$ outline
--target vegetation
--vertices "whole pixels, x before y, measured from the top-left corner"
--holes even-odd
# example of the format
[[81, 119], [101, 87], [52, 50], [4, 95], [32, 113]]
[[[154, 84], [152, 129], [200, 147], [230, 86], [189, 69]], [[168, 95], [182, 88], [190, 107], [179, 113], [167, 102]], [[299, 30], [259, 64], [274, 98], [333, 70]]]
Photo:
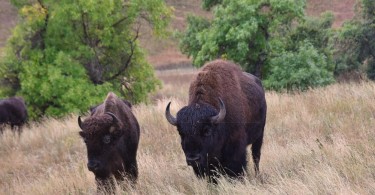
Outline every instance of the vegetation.
[[[141, 126], [141, 136], [138, 154], [139, 179], [136, 187], [128, 189], [117, 189], [118, 194], [314, 194], [375, 194], [375, 154], [373, 149], [375, 145], [375, 134], [373, 130], [375, 107], [375, 83], [347, 84], [336, 84], [323, 88], [314, 89], [300, 94], [283, 94], [272, 92], [266, 92], [268, 107], [267, 121], [260, 165], [261, 176], [256, 179], [251, 159], [251, 151], [249, 146], [248, 151], [249, 160], [248, 174], [244, 182], [232, 182], [221, 178], [217, 186], [208, 185], [203, 181], [196, 178], [191, 168], [186, 165], [185, 157], [181, 148], [178, 132], [163, 118], [167, 102], [172, 101], [171, 113], [175, 113], [187, 103], [188, 88], [174, 83], [181, 81], [179, 76], [175, 81], [165, 85], [161, 93], [166, 94], [173, 94], [174, 98], [161, 99], [155, 104], [140, 104], [132, 107]], [[77, 115], [58, 120], [47, 118], [40, 123], [32, 123], [29, 128], [25, 128], [20, 138], [7, 129], [0, 138], [0, 194], [95, 194], [96, 190], [94, 175], [88, 171], [85, 146], [78, 134]], [[181, 91], [181, 95], [175, 95], [174, 91]], [[127, 182], [119, 184], [128, 187]]]
[[355, 17], [350, 21], [346, 22], [340, 30], [336, 38], [336, 61], [335, 74], [338, 75], [353, 71], [366, 72], [369, 79], [375, 80], [375, 2], [371, 0], [363, 0], [357, 4], [357, 12]]
[[6, 96], [19, 95], [24, 97], [28, 105], [31, 118], [37, 118], [43, 115], [52, 116], [62, 116], [68, 113], [86, 110], [90, 106], [102, 101], [108, 91], [114, 91], [135, 103], [147, 100], [148, 93], [155, 90], [159, 83], [154, 74], [152, 66], [147, 62], [138, 42], [139, 26], [146, 21], [152, 28], [157, 35], [163, 35], [171, 15], [171, 9], [165, 5], [163, 0], [131, 0], [125, 1], [117, 0], [101, 2], [96, 0], [88, 1], [83, 0], [77, 1], [66, 0], [60, 1], [54, 1], [12, 0], [13, 4], [18, 7], [20, 15], [20, 21], [8, 42], [4, 58], [0, 64], [0, 80], [2, 87], [0, 91], [0, 96]]
[[[236, 62], [242, 66], [245, 71], [250, 72], [263, 79], [267, 88], [275, 90], [305, 90], [312, 87], [327, 85], [334, 82], [334, 72], [337, 75], [346, 70], [358, 69], [363, 64], [367, 67], [368, 77], [372, 79], [373, 64], [372, 47], [374, 43], [372, 33], [375, 32], [373, 23], [375, 16], [371, 15], [375, 4], [371, 1], [364, 0], [360, 12], [363, 16], [346, 25], [340, 32], [339, 38], [333, 39], [335, 33], [331, 27], [334, 19], [332, 13], [323, 13], [320, 18], [306, 17], [305, 12], [305, 0], [283, 0], [279, 1], [267, 0], [244, 0], [238, 1], [216, 0], [205, 0], [202, 7], [213, 11], [214, 16], [212, 20], [194, 16], [188, 18], [188, 28], [181, 36], [180, 48], [182, 52], [193, 58], [193, 64], [199, 67], [206, 62], [216, 58], [225, 58]], [[335, 56], [334, 51], [335, 46], [339, 48]]]
[[328, 66], [327, 61], [324, 55], [320, 55], [319, 51], [309, 42], [306, 42], [300, 46], [296, 52], [291, 52], [289, 51], [282, 53], [278, 56], [270, 60], [270, 75], [267, 80], [264, 81], [264, 85], [272, 89], [276, 90], [285, 89], [294, 91], [297, 90], [306, 90], [313, 86], [323, 86], [333, 82], [332, 72], [331, 74], [327, 69]]

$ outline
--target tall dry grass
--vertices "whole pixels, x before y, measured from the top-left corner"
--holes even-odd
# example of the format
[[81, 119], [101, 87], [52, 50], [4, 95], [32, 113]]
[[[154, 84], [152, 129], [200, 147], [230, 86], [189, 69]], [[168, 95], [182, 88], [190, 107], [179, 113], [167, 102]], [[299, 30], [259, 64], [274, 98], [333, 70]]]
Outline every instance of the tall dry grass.
[[[187, 103], [187, 90], [186, 86], [168, 84], [162, 91], [168, 94], [175, 90], [180, 90], [175, 97], [161, 98], [151, 105], [136, 105], [133, 110], [141, 126], [141, 138], [138, 152], [139, 178], [136, 188], [130, 189], [117, 188], [118, 194], [375, 194], [375, 83], [370, 83], [334, 85], [298, 94], [283, 94], [267, 92], [268, 112], [261, 163], [261, 177], [255, 178], [251, 160], [249, 160], [248, 174], [244, 182], [228, 181], [222, 178], [216, 187], [194, 177], [193, 171], [186, 164], [177, 133], [174, 127], [168, 124], [164, 117], [165, 106], [172, 100], [172, 114]], [[0, 194], [96, 194], [96, 188], [93, 174], [86, 169], [86, 150], [83, 142], [78, 135], [77, 115], [58, 120], [49, 118], [25, 129], [20, 138], [7, 130], [0, 138]]]

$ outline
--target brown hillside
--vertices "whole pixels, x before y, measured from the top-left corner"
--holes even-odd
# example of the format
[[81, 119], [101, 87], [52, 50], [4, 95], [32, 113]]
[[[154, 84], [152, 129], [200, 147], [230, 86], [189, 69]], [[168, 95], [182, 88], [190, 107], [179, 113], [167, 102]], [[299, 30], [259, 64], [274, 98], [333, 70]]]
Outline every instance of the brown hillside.
[[307, 13], [308, 15], [317, 16], [321, 13], [329, 10], [332, 11], [335, 16], [335, 21], [333, 25], [336, 28], [342, 25], [342, 23], [346, 20], [353, 18], [354, 14], [354, 6], [356, 2], [356, 0], [308, 0], [307, 7]]
[[17, 13], [16, 9], [12, 7], [9, 1], [10, 0], [0, 0], [0, 48], [4, 47], [5, 45], [6, 40], [11, 33], [11, 29], [16, 25], [17, 17]]

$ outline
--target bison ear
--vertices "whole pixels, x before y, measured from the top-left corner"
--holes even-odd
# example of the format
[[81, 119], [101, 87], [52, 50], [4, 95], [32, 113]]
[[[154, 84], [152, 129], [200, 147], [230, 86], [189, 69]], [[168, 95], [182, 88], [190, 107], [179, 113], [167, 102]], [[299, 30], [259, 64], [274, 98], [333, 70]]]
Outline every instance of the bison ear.
[[107, 112], [105, 113], [111, 116], [113, 120], [112, 119], [112, 124], [109, 130], [109, 133], [115, 136], [120, 136], [122, 135], [122, 131], [123, 130], [119, 129], [119, 120], [116, 116], [116, 115], [110, 112]]
[[116, 132], [117, 130], [115, 126], [113, 125], [112, 125], [109, 130], [109, 134], [110, 132], [111, 134]]
[[122, 130], [115, 127], [116, 126], [111, 126], [109, 130], [109, 132], [112, 136], [117, 138], [123, 135], [123, 131]]
[[86, 136], [86, 134], [82, 131], [80, 131], [79, 134], [82, 138], [85, 138]]

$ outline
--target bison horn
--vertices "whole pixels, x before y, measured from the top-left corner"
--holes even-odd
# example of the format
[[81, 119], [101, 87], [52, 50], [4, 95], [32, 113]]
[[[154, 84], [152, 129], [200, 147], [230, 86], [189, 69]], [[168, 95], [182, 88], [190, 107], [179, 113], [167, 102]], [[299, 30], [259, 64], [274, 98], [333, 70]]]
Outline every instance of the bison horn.
[[112, 113], [111, 112], [107, 112], [105, 113], [111, 116], [113, 120], [113, 124], [118, 122], [119, 121], [117, 117]]
[[81, 116], [79, 116], [78, 119], [78, 123], [80, 128], [83, 129], [82, 127], [82, 123]]
[[225, 105], [222, 100], [223, 99], [219, 98], [220, 104], [220, 109], [219, 113], [215, 116], [211, 117], [211, 122], [214, 124], [220, 123], [225, 117], [226, 113]]
[[174, 125], [175, 127], [177, 124], [177, 119], [171, 115], [170, 110], [170, 106], [171, 102], [169, 102], [168, 106], [167, 104], [166, 113], [165, 111], [166, 118], [170, 124]]
[[81, 116], [78, 116], [78, 124], [79, 128], [83, 129], [82, 128], [82, 123]]

